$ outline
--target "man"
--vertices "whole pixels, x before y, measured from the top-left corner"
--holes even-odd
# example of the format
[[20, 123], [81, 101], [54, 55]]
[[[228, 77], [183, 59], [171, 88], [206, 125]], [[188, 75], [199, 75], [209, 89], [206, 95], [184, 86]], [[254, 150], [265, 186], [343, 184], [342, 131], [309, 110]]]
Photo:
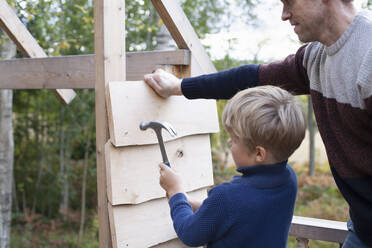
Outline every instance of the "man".
[[348, 223], [349, 233], [343, 246], [344, 248], [359, 247], [372, 247], [372, 19], [370, 13], [357, 13], [351, 0], [283, 0], [282, 21], [289, 21], [301, 41], [309, 44], [300, 48], [295, 55], [288, 56], [285, 60], [264, 65], [247, 65], [213, 74], [180, 80], [171, 75], [159, 70], [152, 74], [145, 75], [145, 80], [157, 93], [163, 97], [182, 94], [191, 99], [197, 98], [229, 99], [238, 91], [250, 87], [267, 84], [280, 86], [289, 91], [296, 94], [311, 94], [315, 114], [319, 130], [325, 145], [332, 173], [340, 190], [350, 207], [350, 219]]

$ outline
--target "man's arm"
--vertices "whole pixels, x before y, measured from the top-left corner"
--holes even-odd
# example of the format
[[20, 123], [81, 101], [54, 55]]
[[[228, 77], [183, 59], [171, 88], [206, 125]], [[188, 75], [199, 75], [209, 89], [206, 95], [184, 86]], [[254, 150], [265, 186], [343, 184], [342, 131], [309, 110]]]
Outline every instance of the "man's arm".
[[274, 85], [285, 89], [293, 94], [297, 95], [308, 94], [310, 93], [310, 85], [306, 69], [304, 68], [303, 63], [305, 51], [307, 45], [303, 45], [305, 46], [300, 47], [296, 53], [297, 54], [290, 55], [281, 61], [261, 65], [259, 69], [259, 77], [260, 85]]
[[281, 87], [295, 94], [309, 94], [309, 80], [305, 69], [303, 65], [303, 61], [306, 45], [300, 48], [295, 54], [289, 56], [284, 60], [267, 64], [257, 65], [251, 64], [211, 74], [188, 78], [182, 80], [177, 78], [172, 75], [161, 70], [157, 70], [155, 73], [145, 75], [144, 79], [160, 96], [165, 97], [172, 95], [178, 95], [182, 94], [189, 99], [203, 98], [210, 99], [229, 99], [240, 90], [261, 85], [273, 85]]
[[259, 65], [250, 64], [211, 74], [208, 74], [190, 78], [186, 78], [182, 80], [181, 88], [184, 96], [190, 99], [204, 98], [207, 99], [229, 99], [233, 96], [239, 91], [243, 90], [250, 87], [254, 87], [259, 85]]

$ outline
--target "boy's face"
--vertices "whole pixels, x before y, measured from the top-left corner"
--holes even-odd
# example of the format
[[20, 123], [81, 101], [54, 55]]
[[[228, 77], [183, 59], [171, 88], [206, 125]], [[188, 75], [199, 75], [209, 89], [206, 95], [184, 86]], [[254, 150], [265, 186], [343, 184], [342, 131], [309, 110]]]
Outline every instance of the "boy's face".
[[230, 147], [232, 155], [233, 158], [237, 168], [252, 166], [257, 164], [256, 159], [256, 155], [253, 151], [251, 154], [248, 150], [248, 148], [244, 145], [242, 141], [235, 136], [229, 131], [228, 131], [230, 135], [230, 139], [229, 139], [228, 143]]

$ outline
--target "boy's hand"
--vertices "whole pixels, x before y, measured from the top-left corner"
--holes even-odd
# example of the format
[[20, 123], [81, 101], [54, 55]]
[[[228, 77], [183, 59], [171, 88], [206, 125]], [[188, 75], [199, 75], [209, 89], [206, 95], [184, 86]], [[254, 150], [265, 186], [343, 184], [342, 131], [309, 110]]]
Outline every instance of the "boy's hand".
[[153, 88], [157, 94], [164, 98], [166, 98], [172, 95], [182, 95], [181, 86], [181, 82], [182, 80], [176, 77], [172, 74], [165, 71], [161, 69], [157, 69], [154, 73], [144, 75], [144, 80], [149, 86]]
[[179, 175], [177, 174], [170, 168], [163, 163], [161, 163], [160, 165], [159, 163], [160, 173], [160, 177], [159, 181], [161, 186], [167, 193], [167, 196], [169, 200], [173, 195], [174, 195], [178, 193], [184, 193], [184, 190], [182, 186], [182, 181]]

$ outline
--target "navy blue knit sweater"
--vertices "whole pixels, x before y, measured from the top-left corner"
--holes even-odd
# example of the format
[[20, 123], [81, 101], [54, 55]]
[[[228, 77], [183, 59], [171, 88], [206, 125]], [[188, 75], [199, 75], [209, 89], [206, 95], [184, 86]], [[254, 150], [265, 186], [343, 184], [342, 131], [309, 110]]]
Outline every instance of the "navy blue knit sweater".
[[254, 166], [237, 169], [244, 175], [234, 177], [230, 182], [219, 185], [211, 189], [208, 197], [194, 214], [184, 194], [178, 193], [171, 198], [169, 203], [175, 231], [182, 242], [189, 246], [197, 246], [206, 245], [215, 248], [241, 248], [248, 247], [261, 248], [276, 248], [285, 247], [294, 209], [297, 190], [297, 180], [294, 172], [285, 161], [277, 164]]

